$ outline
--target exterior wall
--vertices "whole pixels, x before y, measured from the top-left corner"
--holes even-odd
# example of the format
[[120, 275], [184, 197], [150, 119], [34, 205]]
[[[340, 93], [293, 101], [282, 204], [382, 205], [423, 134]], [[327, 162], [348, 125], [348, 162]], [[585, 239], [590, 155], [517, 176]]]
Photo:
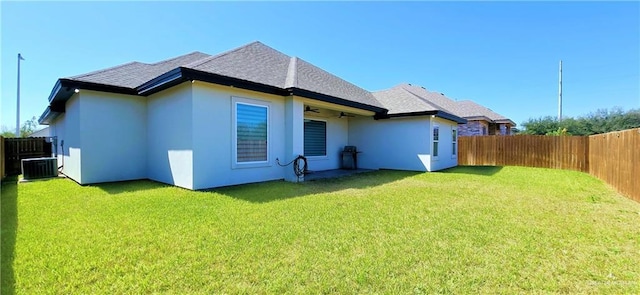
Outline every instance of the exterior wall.
[[58, 136], [58, 142], [60, 155], [58, 161], [58, 166], [63, 166], [61, 170], [63, 174], [79, 183], [82, 183], [81, 163], [82, 163], [80, 124], [80, 108], [81, 102], [78, 94], [74, 94], [66, 103], [65, 108], [65, 112], [59, 116], [51, 126], [52, 136]]
[[80, 132], [82, 153], [81, 184], [142, 179], [147, 178], [146, 167], [146, 147], [147, 121], [146, 100], [141, 97], [110, 93], [81, 90], [80, 95]]
[[66, 113], [63, 113], [57, 117], [49, 126], [49, 130], [50, 136], [57, 136], [58, 140], [56, 149], [57, 148], [58, 152], [57, 161], [58, 167], [63, 166], [63, 160], [65, 156], [68, 156], [68, 148], [66, 152], [63, 148], [66, 142], [61, 141], [66, 139], [65, 134], [65, 117]]
[[[193, 102], [192, 110], [193, 140], [193, 189], [200, 189], [280, 179], [285, 177], [285, 169], [292, 169], [292, 166], [282, 167], [276, 164], [275, 159], [280, 159], [284, 164], [285, 154], [285, 98], [283, 97], [196, 81], [192, 84]], [[269, 104], [268, 163], [257, 167], [243, 167], [235, 164], [232, 147], [233, 139], [233, 97], [244, 99], [249, 99]], [[300, 103], [300, 116], [302, 111]]]
[[192, 117], [193, 109], [191, 83], [184, 83], [177, 86], [149, 96], [147, 103], [147, 139], [146, 156], [147, 178], [189, 189], [193, 189], [193, 126]]
[[355, 145], [360, 152], [358, 156], [358, 167], [366, 169], [390, 169], [420, 171], [427, 171], [431, 168], [424, 158], [430, 154], [430, 121], [425, 117], [397, 118], [382, 120], [376, 120], [369, 118], [358, 117], [350, 118], [348, 129], [349, 136], [348, 145]]
[[[303, 112], [303, 98], [278, 96], [201, 82], [187, 82], [152, 95], [147, 98], [82, 90], [67, 102], [66, 111], [51, 126], [51, 135], [59, 137], [59, 145], [64, 139], [64, 148], [61, 152], [64, 173], [81, 184], [146, 178], [190, 189], [201, 189], [287, 178], [293, 167], [281, 167], [275, 162], [287, 163], [303, 151], [303, 118], [327, 121], [327, 157], [309, 157], [309, 170], [317, 171], [340, 168], [342, 151], [345, 145], [355, 145], [358, 149], [358, 167], [369, 169], [391, 169], [421, 171], [434, 171], [457, 165], [457, 156], [452, 153], [452, 130], [458, 128], [454, 122], [433, 117], [413, 117], [375, 120], [371, 117], [337, 118], [320, 118]], [[268, 104], [269, 114], [268, 162], [255, 166], [235, 163], [233, 144], [234, 124], [234, 102], [237, 98]], [[440, 130], [439, 157], [432, 157], [433, 128], [436, 124]]]
[[[453, 143], [452, 130], [457, 129], [458, 125], [457, 123], [439, 118], [432, 118], [430, 119], [431, 123], [431, 127], [438, 126], [439, 130], [438, 153], [438, 157], [433, 157], [431, 154], [425, 157], [425, 162], [429, 163], [429, 171], [436, 171], [457, 166], [458, 161], [457, 152], [457, 146], [456, 149], [456, 154], [453, 153]], [[433, 144], [433, 133], [431, 130], [429, 134], [430, 142], [431, 147]], [[457, 138], [456, 140], [456, 146], [457, 144]]]
[[309, 119], [323, 121], [327, 122], [326, 129], [327, 127], [326, 134], [327, 156], [307, 157], [308, 161], [308, 170], [315, 171], [319, 171], [337, 169], [341, 168], [342, 154], [344, 147], [348, 143], [349, 127], [349, 118], [329, 118], [315, 117], [312, 115], [305, 115], [305, 119]]
[[[457, 166], [457, 154], [453, 154], [452, 131], [458, 128], [457, 123], [439, 118], [423, 117], [411, 117], [409, 118], [398, 118], [383, 120], [374, 120], [370, 118], [353, 118], [349, 123], [349, 145], [356, 145], [362, 153], [358, 154], [358, 167], [368, 169], [391, 169], [417, 171], [435, 171]], [[439, 153], [438, 157], [432, 157], [433, 135], [433, 126], [439, 126], [439, 143], [438, 147]]]
[[[471, 136], [488, 135], [489, 130], [489, 126], [488, 122], [484, 121], [481, 121], [476, 120], [472, 121], [468, 121], [466, 124], [459, 124], [458, 127], [458, 132], [460, 136]], [[483, 134], [483, 126], [485, 131], [487, 132]]]
[[[285, 122], [285, 152], [281, 164], [289, 163], [304, 153], [304, 104], [298, 97], [292, 96], [287, 96], [285, 99], [285, 114], [284, 118]], [[284, 169], [284, 178], [288, 181], [304, 181], [304, 176], [298, 176], [293, 169]]]

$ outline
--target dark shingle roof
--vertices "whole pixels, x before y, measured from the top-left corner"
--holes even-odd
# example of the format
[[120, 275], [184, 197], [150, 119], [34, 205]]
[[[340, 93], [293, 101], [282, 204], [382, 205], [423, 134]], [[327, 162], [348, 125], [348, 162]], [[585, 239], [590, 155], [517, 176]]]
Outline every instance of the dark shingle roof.
[[422, 88], [413, 86], [409, 84], [401, 84], [390, 89], [374, 92], [373, 94], [388, 110], [388, 116], [423, 115], [427, 114], [434, 115], [461, 123], [467, 122], [449, 108], [444, 107], [441, 105], [455, 106], [455, 102], [452, 104], [440, 99], [441, 94], [429, 92]]
[[[295, 69], [295, 78], [289, 80], [295, 81], [293, 87], [308, 90], [314, 92], [345, 99], [363, 104], [384, 108], [384, 107], [370, 92], [331, 74], [301, 59], [296, 59]], [[293, 85], [287, 85], [288, 88]]]
[[382, 104], [376, 100], [371, 93], [361, 88], [296, 57], [291, 57], [259, 42], [254, 42], [247, 45], [213, 56], [204, 53], [196, 52], [153, 64], [134, 62], [110, 68], [68, 78], [68, 80], [94, 83], [135, 89], [157, 77], [180, 67], [205, 73], [218, 75], [269, 86], [284, 90], [294, 88], [312, 92], [383, 109]]
[[254, 42], [245, 46], [186, 65], [184, 67], [204, 72], [216, 74], [276, 87], [283, 88], [287, 75], [290, 57], [278, 51], [259, 42]]
[[372, 93], [389, 110], [388, 115], [421, 112], [427, 112], [435, 110], [440, 110], [458, 117], [467, 119], [477, 117], [484, 117], [491, 121], [498, 122], [508, 122], [514, 124], [511, 120], [491, 110], [472, 101], [467, 100], [463, 101], [456, 101], [447, 97], [441, 93], [429, 91], [422, 87], [404, 83], [396, 86], [390, 89]]
[[516, 125], [511, 120], [495, 112], [490, 109], [469, 100], [464, 100], [466, 101], [461, 101], [457, 102], [459, 108], [459, 112], [462, 116], [467, 118], [480, 117], [485, 117], [493, 121], [498, 122], [510, 122]]
[[192, 53], [156, 63], [150, 64], [137, 62], [133, 62], [72, 77], [66, 78], [70, 80], [130, 88], [135, 88], [152, 79], [178, 67], [186, 65], [208, 57], [211, 55], [199, 52]]
[[374, 92], [373, 95], [389, 110], [388, 114], [396, 114], [420, 112], [433, 111], [441, 110], [440, 108], [434, 105], [425, 99], [418, 96], [403, 88], [398, 86], [390, 89]]

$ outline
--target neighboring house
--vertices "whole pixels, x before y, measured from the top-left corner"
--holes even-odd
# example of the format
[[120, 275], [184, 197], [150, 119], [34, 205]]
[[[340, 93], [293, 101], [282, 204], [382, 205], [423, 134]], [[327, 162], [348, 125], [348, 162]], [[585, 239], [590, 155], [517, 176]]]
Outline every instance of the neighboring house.
[[467, 100], [457, 102], [459, 106], [457, 114], [466, 119], [467, 119], [467, 123], [459, 125], [459, 135], [462, 136], [489, 135], [511, 135], [511, 129], [517, 125], [511, 120], [501, 115], [496, 113], [489, 109], [472, 101]]
[[[459, 117], [466, 119], [467, 123], [460, 123], [458, 127], [458, 136], [487, 135], [511, 135], [511, 128], [517, 126], [513, 121], [491, 110], [472, 101], [467, 100], [461, 101], [456, 101], [445, 96], [445, 94], [429, 91], [423, 87], [408, 84], [400, 84], [393, 89], [402, 89], [413, 94], [422, 100], [431, 104], [435, 107], [446, 111]], [[409, 108], [414, 108], [419, 107], [414, 104]]]
[[30, 137], [47, 137], [51, 136], [50, 133], [50, 127], [45, 127], [45, 128], [35, 131], [28, 136]]
[[467, 121], [444, 109], [405, 93], [383, 92], [371, 93], [296, 57], [290, 57], [259, 42], [255, 42], [214, 56], [197, 52], [152, 64], [134, 62], [57, 81], [49, 97], [49, 105], [40, 118], [40, 123], [50, 125], [51, 135], [58, 137], [64, 174], [81, 184], [140, 179], [150, 179], [190, 189], [200, 189], [280, 179], [299, 181], [291, 166], [283, 167], [277, 163], [288, 163], [302, 154], [308, 159], [308, 170], [315, 171], [338, 169], [341, 165], [341, 152], [346, 145], [358, 146], [358, 168], [431, 171], [457, 166], [456, 145], [456, 125]]

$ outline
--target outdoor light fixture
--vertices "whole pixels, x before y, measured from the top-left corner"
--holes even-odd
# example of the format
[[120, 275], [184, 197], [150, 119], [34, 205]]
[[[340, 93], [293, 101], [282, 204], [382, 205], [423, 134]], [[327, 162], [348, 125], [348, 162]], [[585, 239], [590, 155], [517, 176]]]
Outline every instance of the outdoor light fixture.
[[80, 90], [76, 88], [74, 91], [75, 93], [79, 93], [80, 91]]

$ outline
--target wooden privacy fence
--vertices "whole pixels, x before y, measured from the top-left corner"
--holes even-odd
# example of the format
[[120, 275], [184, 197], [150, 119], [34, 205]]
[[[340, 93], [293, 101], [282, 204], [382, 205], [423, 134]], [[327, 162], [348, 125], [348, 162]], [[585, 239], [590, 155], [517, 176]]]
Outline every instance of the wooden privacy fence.
[[53, 147], [55, 144], [55, 138], [47, 137], [34, 137], [32, 138], [5, 138], [2, 140], [3, 144], [3, 154], [2, 152], [3, 161], [4, 175], [19, 175], [21, 172], [21, 160], [24, 159], [46, 157], [52, 157]]
[[501, 136], [481, 136], [459, 137], [459, 165], [517, 166], [540, 167], [575, 170], [588, 172], [588, 138], [576, 136], [543, 136], [535, 135]]
[[620, 192], [636, 201], [640, 202], [640, 128], [589, 136], [589, 173], [613, 186]]
[[6, 175], [5, 170], [5, 165], [4, 146], [4, 137], [0, 136], [0, 179], [4, 179]]
[[507, 136], [480, 136], [460, 137], [458, 141], [459, 146], [458, 159], [458, 165], [523, 166], [575, 170], [589, 173], [615, 187], [618, 191], [634, 200], [640, 202], [640, 128], [589, 136], [547, 136], [529, 135]]

